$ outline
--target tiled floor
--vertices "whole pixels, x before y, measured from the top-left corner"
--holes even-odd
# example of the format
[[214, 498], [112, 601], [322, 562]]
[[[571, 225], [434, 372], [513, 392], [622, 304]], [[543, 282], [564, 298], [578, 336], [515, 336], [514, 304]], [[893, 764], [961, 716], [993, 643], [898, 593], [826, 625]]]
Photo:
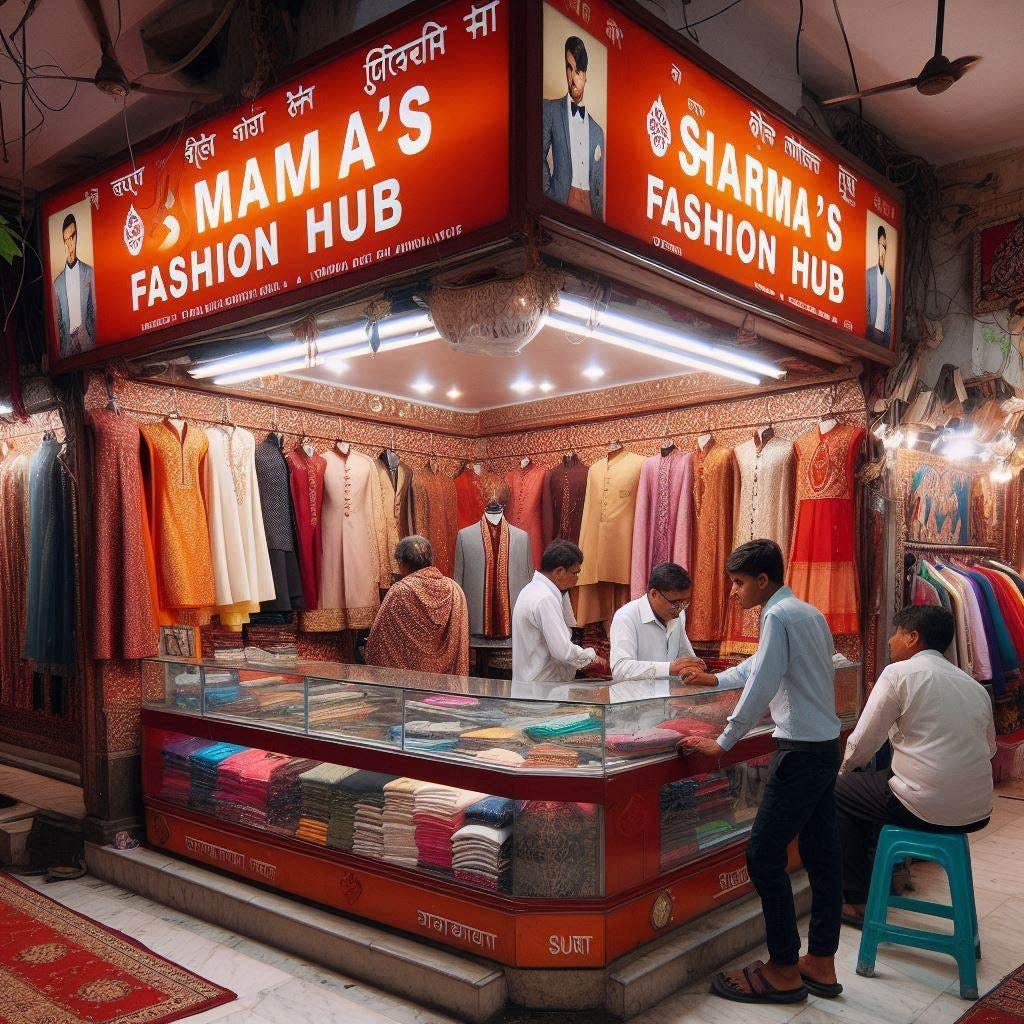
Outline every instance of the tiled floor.
[[[38, 886], [53, 898], [142, 942], [160, 954], [238, 993], [239, 1000], [189, 1019], [189, 1024], [335, 1024], [455, 1024], [453, 1019], [372, 988], [364, 984], [166, 908], [87, 876], [82, 880]], [[956, 972], [952, 960], [936, 955], [883, 946], [874, 979], [863, 979], [854, 974], [860, 934], [844, 928], [838, 962], [846, 994], [837, 1001], [810, 1000], [794, 1007], [752, 1008], [724, 1002], [706, 994], [707, 981], [686, 988], [635, 1019], [638, 1024], [749, 1024], [753, 1022], [815, 1024], [953, 1024], [969, 1005], [958, 998]], [[979, 987], [984, 992], [1024, 961], [1024, 794], [1024, 783], [1001, 788], [991, 826], [971, 839], [984, 957], [979, 966]], [[507, 1024], [582, 1024], [606, 1019], [594, 1014], [533, 1014], [516, 1010], [507, 1014]], [[916, 895], [928, 899], [949, 898], [938, 872], [923, 866], [915, 869]]]

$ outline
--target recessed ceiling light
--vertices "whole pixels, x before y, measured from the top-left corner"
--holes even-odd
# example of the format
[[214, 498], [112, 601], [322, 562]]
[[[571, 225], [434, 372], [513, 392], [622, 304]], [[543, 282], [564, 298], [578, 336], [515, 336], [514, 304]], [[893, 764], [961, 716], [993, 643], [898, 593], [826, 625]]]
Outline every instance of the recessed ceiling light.
[[455, 400], [461, 397], [462, 393], [456, 386], [452, 386], [446, 393], [446, 396], [451, 400]]
[[414, 381], [411, 385], [412, 389], [421, 394], [426, 394], [433, 390], [434, 384], [428, 379], [421, 377]]
[[510, 385], [511, 389], [520, 394], [526, 394], [533, 390], [535, 385], [532, 381], [526, 378], [519, 378]]
[[543, 392], [547, 393], [553, 390], [555, 386], [553, 383], [548, 380], [543, 380], [539, 385], [539, 389]]
[[595, 364], [591, 364], [582, 369], [582, 375], [592, 381], [596, 381], [604, 376], [605, 372], [601, 367]]
[[348, 362], [342, 359], [333, 359], [329, 358], [325, 358], [322, 365], [331, 372], [339, 376], [345, 373], [349, 368]]

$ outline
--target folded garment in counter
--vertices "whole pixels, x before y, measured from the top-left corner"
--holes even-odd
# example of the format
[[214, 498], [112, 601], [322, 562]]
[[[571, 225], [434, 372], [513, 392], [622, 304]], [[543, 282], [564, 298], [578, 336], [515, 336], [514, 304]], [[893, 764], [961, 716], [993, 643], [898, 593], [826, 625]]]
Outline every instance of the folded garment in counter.
[[679, 733], [670, 728], [659, 727], [629, 734], [617, 733], [605, 733], [605, 749], [607, 753], [624, 758], [636, 758], [675, 751], [680, 738]]

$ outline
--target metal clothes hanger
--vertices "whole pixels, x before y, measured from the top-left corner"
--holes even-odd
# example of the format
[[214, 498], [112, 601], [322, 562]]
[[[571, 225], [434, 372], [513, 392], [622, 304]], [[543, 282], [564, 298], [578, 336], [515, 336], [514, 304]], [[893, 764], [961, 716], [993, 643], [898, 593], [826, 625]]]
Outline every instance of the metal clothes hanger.
[[338, 435], [335, 442], [335, 447], [341, 455], [346, 456], [351, 452], [351, 446], [349, 442], [342, 440], [343, 429], [343, 421], [341, 415], [338, 418]]
[[669, 436], [670, 412], [666, 411], [664, 420], [664, 424], [662, 433], [663, 439], [663, 443], [661, 447], [661, 452], [662, 456], [667, 456], [677, 447], [674, 441]]
[[775, 435], [775, 431], [771, 421], [769, 400], [769, 396], [765, 394], [765, 413], [763, 421], [763, 425], [756, 433], [755, 444], [759, 453]]
[[120, 409], [117, 403], [113, 387], [113, 375], [109, 368], [104, 373], [104, 384], [108, 399], [106, 406], [107, 409], [117, 414], [120, 414]]
[[715, 440], [714, 435], [710, 428], [710, 407], [704, 406], [704, 431], [698, 436], [697, 443], [701, 451], [706, 451]]
[[838, 420], [835, 414], [834, 410], [837, 398], [837, 390], [835, 384], [830, 384], [828, 390], [827, 409], [820, 415], [818, 423], [819, 433], [824, 434], [828, 433], [838, 425]]

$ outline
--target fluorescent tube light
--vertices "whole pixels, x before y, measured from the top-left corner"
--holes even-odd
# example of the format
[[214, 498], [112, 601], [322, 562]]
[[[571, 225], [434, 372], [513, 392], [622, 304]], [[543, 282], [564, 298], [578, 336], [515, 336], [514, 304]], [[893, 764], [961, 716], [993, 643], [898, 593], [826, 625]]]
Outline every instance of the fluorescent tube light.
[[239, 383], [263, 376], [285, 373], [308, 368], [307, 359], [304, 357], [300, 359], [276, 363], [269, 366], [253, 367], [224, 374], [213, 378], [213, 384], [220, 386]]

